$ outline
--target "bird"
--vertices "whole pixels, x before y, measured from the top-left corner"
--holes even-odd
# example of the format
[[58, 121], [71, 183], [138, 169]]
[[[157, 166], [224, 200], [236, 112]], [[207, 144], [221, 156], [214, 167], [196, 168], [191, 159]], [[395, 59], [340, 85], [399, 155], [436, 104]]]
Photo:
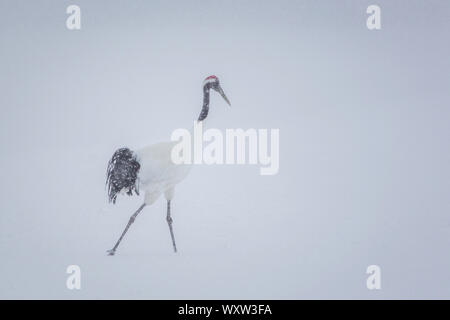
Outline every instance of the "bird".
[[[144, 194], [144, 200], [142, 204], [131, 216], [124, 230], [112, 249], [107, 250], [108, 255], [113, 256], [128, 230], [144, 207], [152, 205], [163, 193], [167, 203], [166, 220], [168, 225], [174, 252], [177, 253], [177, 248], [173, 228], [173, 220], [171, 214], [171, 202], [174, 197], [175, 186], [186, 178], [190, 172], [191, 164], [175, 164], [171, 158], [171, 151], [177, 142], [170, 141], [158, 143], [136, 150], [132, 150], [127, 147], [122, 147], [115, 151], [108, 163], [106, 177], [106, 186], [109, 202], [115, 204], [118, 195], [123, 194], [130, 196], [139, 196], [142, 190]], [[218, 77], [214, 75], [210, 75], [203, 80], [203, 105], [196, 122], [203, 122], [207, 117], [209, 112], [210, 94], [211, 89], [219, 93], [229, 106], [231, 105], [220, 84]]]

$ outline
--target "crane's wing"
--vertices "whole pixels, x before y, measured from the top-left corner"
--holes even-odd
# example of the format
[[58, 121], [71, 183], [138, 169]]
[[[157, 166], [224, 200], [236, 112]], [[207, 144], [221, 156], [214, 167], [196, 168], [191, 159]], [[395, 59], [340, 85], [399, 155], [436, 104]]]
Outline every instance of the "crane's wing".
[[138, 174], [141, 166], [136, 157], [135, 153], [127, 148], [119, 148], [113, 155], [108, 164], [106, 184], [108, 192], [109, 201], [115, 203], [117, 196], [120, 192], [125, 191], [127, 195], [132, 195], [133, 191], [139, 196], [139, 189]]

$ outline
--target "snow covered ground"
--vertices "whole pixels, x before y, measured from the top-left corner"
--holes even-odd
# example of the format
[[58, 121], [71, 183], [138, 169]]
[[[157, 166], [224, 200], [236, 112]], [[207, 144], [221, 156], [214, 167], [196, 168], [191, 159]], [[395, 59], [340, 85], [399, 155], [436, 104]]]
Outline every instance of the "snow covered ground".
[[[0, 298], [117, 299], [163, 299], [450, 298], [449, 255], [450, 238], [449, 99], [450, 49], [448, 39], [450, 4], [442, 1], [377, 1], [382, 9], [382, 30], [368, 31], [365, 24], [368, 1], [280, 1], [276, 2], [246, 1], [75, 1], [82, 9], [82, 30], [70, 31], [65, 28], [65, 8], [74, 1], [0, 2], [0, 107], [1, 182], [0, 221]], [[133, 149], [168, 139], [173, 129], [191, 126], [201, 109], [201, 81], [210, 74], [218, 75], [233, 108], [226, 109], [219, 95], [212, 96], [209, 124], [218, 128], [280, 128], [280, 172], [274, 176], [260, 176], [258, 166], [197, 166], [177, 189], [172, 209], [179, 254], [172, 253], [163, 198], [140, 214], [113, 258], [107, 255], [133, 212], [143, 202], [141, 197], [121, 197], [115, 206], [108, 204], [104, 187], [106, 165], [114, 150], [125, 145]], [[382, 290], [366, 289], [366, 267], [373, 264], [381, 266]], [[81, 290], [66, 289], [67, 265], [81, 266]]]

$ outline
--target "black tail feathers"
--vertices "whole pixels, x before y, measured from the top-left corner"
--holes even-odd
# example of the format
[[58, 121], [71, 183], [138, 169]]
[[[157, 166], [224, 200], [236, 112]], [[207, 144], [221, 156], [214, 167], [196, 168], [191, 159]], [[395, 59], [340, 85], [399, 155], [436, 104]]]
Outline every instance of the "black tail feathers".
[[129, 148], [121, 148], [114, 153], [108, 164], [106, 184], [108, 191], [109, 202], [115, 203], [118, 194], [124, 189], [129, 196], [133, 195], [133, 191], [139, 196], [139, 188], [138, 173], [140, 169], [140, 164], [137, 160], [135, 155]]

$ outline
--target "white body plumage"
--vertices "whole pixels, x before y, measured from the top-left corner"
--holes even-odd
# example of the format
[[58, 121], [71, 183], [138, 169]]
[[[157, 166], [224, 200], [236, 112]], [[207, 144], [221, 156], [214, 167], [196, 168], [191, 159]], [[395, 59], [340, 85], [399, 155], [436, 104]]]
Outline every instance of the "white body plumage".
[[167, 200], [171, 200], [173, 197], [175, 185], [182, 181], [189, 173], [192, 166], [187, 164], [174, 164], [171, 158], [171, 151], [176, 142], [161, 142], [135, 151], [137, 161], [142, 165], [138, 173], [139, 187], [140, 191], [145, 191], [145, 204], [150, 205], [159, 198], [159, 197], [163, 192]]

